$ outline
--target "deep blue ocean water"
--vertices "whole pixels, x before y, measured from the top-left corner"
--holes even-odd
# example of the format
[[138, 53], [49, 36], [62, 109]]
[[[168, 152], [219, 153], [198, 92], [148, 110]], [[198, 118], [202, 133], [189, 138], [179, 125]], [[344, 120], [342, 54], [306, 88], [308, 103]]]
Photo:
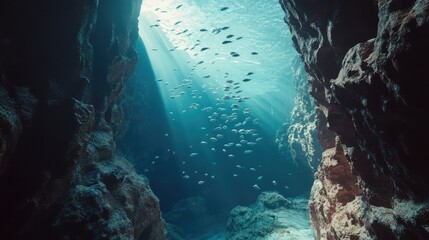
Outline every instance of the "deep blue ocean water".
[[287, 154], [280, 152], [275, 142], [276, 134], [283, 124], [291, 121], [291, 112], [295, 102], [294, 71], [299, 63], [296, 52], [293, 48], [287, 26], [283, 21], [284, 14], [277, 0], [267, 1], [203, 1], [179, 1], [174, 0], [152, 1], [145, 0], [140, 19], [140, 39], [136, 46], [139, 57], [139, 63], [132, 79], [127, 83], [126, 104], [129, 111], [125, 113], [130, 120], [129, 129], [119, 143], [119, 148], [134, 164], [138, 172], [148, 178], [151, 187], [160, 200], [162, 212], [168, 212], [180, 200], [196, 196], [203, 197], [211, 214], [227, 213], [235, 206], [252, 204], [261, 191], [276, 191], [287, 197], [308, 195], [313, 179], [313, 172], [304, 159], [298, 159], [299, 165]]

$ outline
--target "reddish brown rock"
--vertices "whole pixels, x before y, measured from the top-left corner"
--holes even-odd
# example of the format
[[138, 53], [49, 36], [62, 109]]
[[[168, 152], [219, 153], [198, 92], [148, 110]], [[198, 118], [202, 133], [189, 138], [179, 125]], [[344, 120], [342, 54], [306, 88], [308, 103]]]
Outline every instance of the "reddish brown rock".
[[[429, 165], [422, 156], [427, 155], [425, 148], [428, 144], [429, 123], [428, 107], [424, 96], [429, 90], [429, 62], [424, 60], [429, 53], [429, 0], [341, 1], [332, 0], [328, 2], [283, 0], [282, 5], [287, 14], [286, 20], [291, 30], [296, 49], [300, 52], [309, 75], [310, 89], [318, 107], [319, 123], [319, 138], [326, 150], [313, 187], [310, 205], [313, 223], [320, 239], [429, 239], [428, 219], [429, 175], [427, 171]], [[343, 145], [332, 148], [333, 131]], [[344, 192], [344, 181], [358, 183]]]

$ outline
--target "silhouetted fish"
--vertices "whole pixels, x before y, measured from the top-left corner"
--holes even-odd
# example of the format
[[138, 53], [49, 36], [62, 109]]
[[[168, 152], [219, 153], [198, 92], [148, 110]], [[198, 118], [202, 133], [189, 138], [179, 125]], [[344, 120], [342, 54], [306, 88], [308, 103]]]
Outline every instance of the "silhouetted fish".
[[239, 57], [240, 55], [238, 53], [234, 52], [230, 52], [230, 55], [233, 57]]

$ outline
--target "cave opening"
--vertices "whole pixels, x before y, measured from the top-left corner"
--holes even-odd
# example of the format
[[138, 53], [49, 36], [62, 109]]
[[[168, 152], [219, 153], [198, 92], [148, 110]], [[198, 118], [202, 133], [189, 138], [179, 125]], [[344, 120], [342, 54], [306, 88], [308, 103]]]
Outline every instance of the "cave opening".
[[[134, 75], [127, 83], [125, 103], [127, 107], [125, 113], [130, 122], [128, 129], [118, 144], [119, 148], [133, 163], [137, 171], [148, 180], [155, 194], [159, 199], [164, 218], [168, 224], [169, 238], [173, 234], [182, 235], [187, 239], [223, 239], [233, 226], [231, 215], [237, 214], [237, 205], [249, 206], [259, 199], [285, 197], [301, 208], [298, 212], [290, 211], [277, 218], [290, 217], [289, 221], [294, 222], [295, 231], [289, 229], [286, 235], [281, 227], [271, 237], [296, 237], [314, 239], [314, 234], [311, 228], [306, 204], [321, 151], [316, 138], [314, 105], [308, 93], [307, 76], [292, 42], [289, 30], [283, 19], [285, 14], [277, 0], [239, 1], [219, 1], [173, 0], [153, 1], [147, 0], [143, 2], [139, 22], [139, 40], [136, 47], [139, 59]], [[259, 223], [275, 226], [275, 222], [265, 219], [263, 213]], [[264, 195], [266, 192], [275, 192], [281, 195]]]

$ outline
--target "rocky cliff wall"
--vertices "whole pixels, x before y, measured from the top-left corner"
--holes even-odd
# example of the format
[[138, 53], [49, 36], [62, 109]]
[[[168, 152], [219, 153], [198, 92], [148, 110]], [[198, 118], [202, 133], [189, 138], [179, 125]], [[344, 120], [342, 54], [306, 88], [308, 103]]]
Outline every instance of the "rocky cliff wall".
[[137, 58], [134, 47], [138, 34], [137, 19], [140, 10], [141, 0], [113, 1], [109, 0], [39, 1], [14, 0], [0, 2], [0, 197], [0, 235], [2, 239], [165, 239], [165, 226], [160, 214], [158, 201], [142, 177], [136, 174], [132, 166], [115, 152], [115, 137], [123, 121], [121, 108], [118, 103], [125, 82], [133, 71]]
[[318, 239], [429, 239], [429, 217], [428, 192], [429, 178], [426, 156], [427, 137], [429, 133], [426, 94], [429, 90], [429, 62], [424, 60], [429, 53], [429, 0], [354, 0], [348, 1], [280, 0], [287, 15], [285, 19], [291, 30], [295, 47], [301, 55], [309, 76], [310, 91], [316, 101], [319, 120], [318, 128], [320, 144], [326, 149], [313, 186], [310, 207], [313, 224], [316, 228]]

